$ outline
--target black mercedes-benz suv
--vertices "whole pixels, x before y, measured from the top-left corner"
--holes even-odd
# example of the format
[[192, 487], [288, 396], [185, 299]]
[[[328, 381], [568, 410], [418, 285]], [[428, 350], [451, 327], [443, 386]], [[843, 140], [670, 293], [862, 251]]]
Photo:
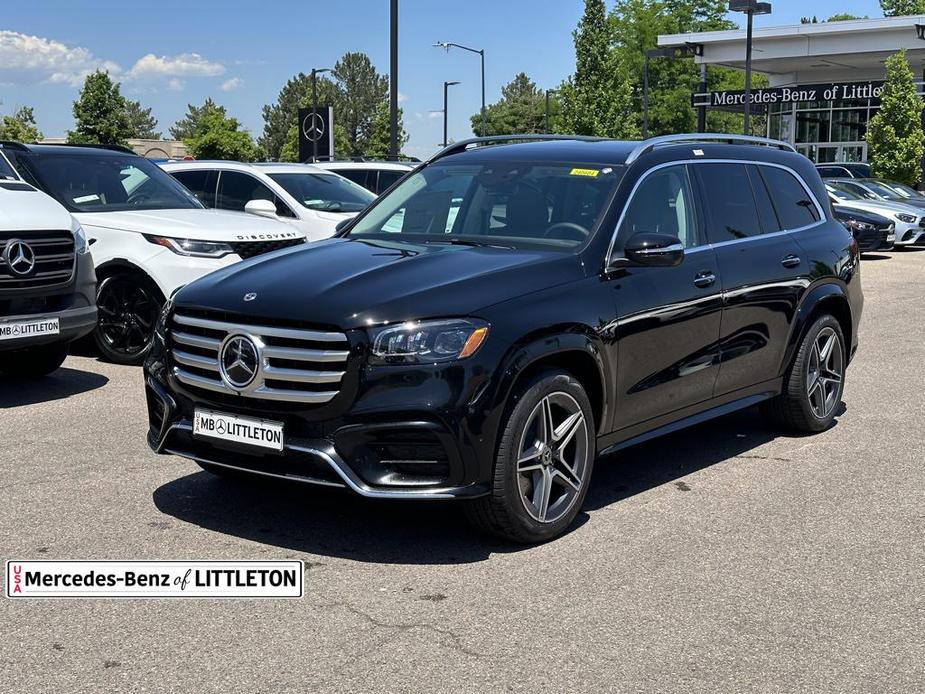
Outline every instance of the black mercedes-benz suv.
[[548, 135], [479, 139], [453, 144], [411, 173], [329, 241], [275, 253], [216, 272], [183, 288], [165, 307], [145, 370], [151, 446], [157, 452], [184, 456], [217, 473], [254, 473], [352, 490], [367, 497], [403, 499], [463, 499], [475, 523], [512, 540], [535, 543], [563, 533], [583, 503], [596, 456], [756, 403], [788, 427], [811, 433], [830, 427], [839, 411], [847, 365], [855, 351], [862, 304], [859, 253], [852, 235], [834, 218], [824, 186], [812, 163], [782, 142], [728, 135], [675, 135], [633, 143]]

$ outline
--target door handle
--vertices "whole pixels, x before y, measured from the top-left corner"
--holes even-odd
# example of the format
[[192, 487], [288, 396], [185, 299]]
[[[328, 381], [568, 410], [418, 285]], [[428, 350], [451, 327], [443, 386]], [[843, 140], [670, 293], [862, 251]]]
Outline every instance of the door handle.
[[705, 288], [713, 285], [717, 279], [715, 275], [712, 271], [706, 270], [708, 271], [703, 271], [696, 275], [694, 279], [694, 285], [699, 288]]
[[794, 254], [788, 254], [781, 260], [781, 264], [786, 268], [792, 268], [796, 267], [800, 265], [801, 261], [800, 257]]

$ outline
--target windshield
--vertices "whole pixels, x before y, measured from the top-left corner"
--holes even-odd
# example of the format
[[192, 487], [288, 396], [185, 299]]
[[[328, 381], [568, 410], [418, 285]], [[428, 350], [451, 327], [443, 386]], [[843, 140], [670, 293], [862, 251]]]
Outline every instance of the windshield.
[[71, 212], [104, 212], [111, 211], [203, 208], [197, 199], [169, 175], [147, 159], [116, 154], [108, 155], [76, 151], [72, 154], [35, 154], [21, 159], [43, 188]]
[[349, 237], [380, 237], [410, 242], [476, 244], [516, 247], [526, 245], [573, 248], [586, 240], [605, 209], [622, 174], [622, 168], [589, 163], [504, 162], [479, 164], [435, 164], [409, 176], [352, 227]]
[[849, 186], [843, 183], [828, 183], [826, 186], [827, 190], [837, 198], [843, 200], [877, 199], [875, 195], [856, 186]]
[[893, 181], [881, 181], [881, 185], [887, 186], [896, 191], [901, 197], [906, 199], [913, 198], [919, 198], [923, 197], [921, 193], [913, 188], [907, 185]]
[[905, 199], [905, 196], [901, 195], [898, 191], [891, 187], [874, 181], [865, 181], [865, 186], [879, 196], [888, 200], [901, 200]]
[[19, 180], [19, 178], [14, 170], [7, 160], [4, 154], [0, 151], [0, 180]]
[[277, 183], [305, 207], [309, 209], [333, 212], [358, 212], [363, 210], [377, 197], [366, 189], [338, 175], [304, 172], [306, 173], [285, 173], [269, 174], [269, 177]]

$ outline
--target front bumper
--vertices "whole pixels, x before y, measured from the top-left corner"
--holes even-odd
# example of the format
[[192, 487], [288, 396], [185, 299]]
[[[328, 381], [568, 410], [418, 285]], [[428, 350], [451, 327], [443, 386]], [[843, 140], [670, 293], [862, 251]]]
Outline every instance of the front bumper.
[[41, 320], [57, 318], [59, 322], [59, 333], [51, 335], [9, 339], [0, 341], [0, 352], [19, 350], [36, 346], [66, 342], [71, 342], [92, 332], [97, 322], [97, 310], [95, 306], [91, 306], [55, 312], [14, 316], [8, 316], [0, 317], [0, 325], [13, 322]]
[[[431, 371], [373, 373], [354, 364], [349, 369], [344, 392], [331, 403], [312, 408], [218, 395], [186, 386], [175, 377], [166, 351], [157, 342], [145, 367], [145, 387], [149, 418], [148, 444], [156, 453], [176, 455], [221, 468], [316, 485], [346, 489], [365, 497], [384, 499], [436, 499], [469, 498], [487, 494], [495, 442], [484, 413], [472, 410], [473, 392], [482, 391], [483, 379], [472, 374], [485, 373], [477, 364], [465, 368], [457, 364]], [[193, 415], [197, 408], [277, 421], [284, 425], [284, 451], [278, 452], [193, 436]]]

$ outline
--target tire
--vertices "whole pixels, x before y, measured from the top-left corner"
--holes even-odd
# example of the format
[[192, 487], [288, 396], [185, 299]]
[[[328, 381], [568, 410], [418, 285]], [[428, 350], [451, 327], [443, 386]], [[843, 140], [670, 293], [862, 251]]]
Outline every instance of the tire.
[[844, 336], [839, 323], [831, 314], [824, 314], [816, 319], [804, 336], [795, 356], [794, 361], [785, 378], [783, 391], [780, 395], [763, 406], [764, 412], [786, 428], [807, 433], [817, 433], [829, 428], [834, 422], [844, 389], [845, 373], [847, 362]]
[[97, 296], [99, 319], [93, 334], [94, 341], [104, 360], [123, 365], [138, 365], [143, 363], [153, 344], [154, 328], [164, 302], [164, 298], [157, 286], [144, 274], [133, 272], [118, 272], [104, 278], [99, 285]]
[[[578, 514], [587, 493], [596, 453], [593, 412], [584, 388], [572, 375], [560, 370], [549, 370], [541, 373], [526, 383], [514, 398], [504, 423], [498, 446], [490, 494], [465, 503], [467, 516], [476, 527], [502, 538], [520, 543], [539, 543], [555, 538], [566, 530]], [[553, 425], [544, 424], [551, 417]], [[545, 432], [554, 431], [551, 437]]]
[[67, 356], [69, 346], [65, 343], [32, 347], [26, 349], [0, 353], [0, 373], [15, 378], [37, 378], [45, 376], [55, 371], [61, 366]]

